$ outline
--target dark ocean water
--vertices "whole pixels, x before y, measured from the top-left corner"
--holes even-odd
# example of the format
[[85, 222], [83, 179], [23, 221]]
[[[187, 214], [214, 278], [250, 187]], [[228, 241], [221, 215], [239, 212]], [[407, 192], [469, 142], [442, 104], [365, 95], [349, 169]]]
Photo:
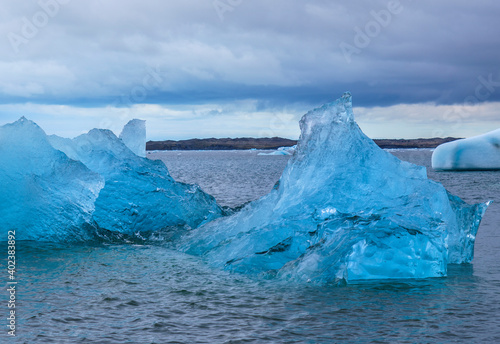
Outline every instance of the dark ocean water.
[[[401, 159], [427, 166], [430, 178], [441, 182], [453, 193], [470, 202], [495, 201], [487, 211], [478, 233], [473, 264], [449, 267], [449, 277], [423, 280], [377, 281], [341, 287], [321, 287], [289, 285], [278, 281], [263, 281], [210, 268], [198, 258], [179, 253], [159, 245], [79, 245], [68, 247], [53, 244], [17, 243], [17, 281], [17, 337], [7, 338], [7, 327], [2, 324], [1, 343], [500, 343], [500, 172], [436, 173], [429, 168], [431, 152], [427, 150], [393, 151]], [[168, 152], [150, 154], [149, 158], [164, 159], [174, 178], [181, 181], [199, 184], [223, 205], [236, 206], [255, 199], [270, 191], [288, 160], [287, 156], [258, 156], [256, 151]], [[1, 315], [8, 316], [5, 304]], [[5, 289], [1, 299], [7, 300]]]

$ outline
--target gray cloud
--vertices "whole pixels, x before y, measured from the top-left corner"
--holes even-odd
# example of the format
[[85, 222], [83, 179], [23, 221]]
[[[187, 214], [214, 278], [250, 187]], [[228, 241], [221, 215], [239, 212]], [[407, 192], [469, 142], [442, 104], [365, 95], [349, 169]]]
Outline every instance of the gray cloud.
[[[0, 103], [21, 103], [64, 104], [82, 107], [127, 106], [138, 103], [181, 104], [226, 103], [239, 100], [252, 99], [271, 110], [294, 104], [316, 104], [331, 100], [346, 90], [352, 91], [359, 106], [384, 106], [433, 102], [437, 104], [462, 104], [472, 96], [481, 101], [500, 101], [500, 42], [499, 31], [500, 3], [489, 1], [421, 1], [401, 0], [396, 7], [389, 1], [357, 1], [342, 3], [323, 0], [302, 1], [222, 0], [161, 1], [157, 0], [131, 1], [123, 0], [96, 1], [42, 0], [38, 2], [4, 2], [0, 20], [0, 50]], [[145, 87], [144, 83], [153, 68], [161, 75]], [[215, 3], [226, 4], [223, 11], [214, 7]], [[341, 46], [353, 47], [348, 54]]]

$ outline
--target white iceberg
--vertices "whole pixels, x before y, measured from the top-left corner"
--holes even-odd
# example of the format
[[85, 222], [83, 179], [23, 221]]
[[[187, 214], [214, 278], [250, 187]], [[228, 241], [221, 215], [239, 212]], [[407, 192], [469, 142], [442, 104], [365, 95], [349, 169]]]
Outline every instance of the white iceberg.
[[473, 257], [474, 240], [482, 216], [488, 204], [467, 205], [458, 198], [449, 194], [441, 184], [427, 179], [425, 168], [402, 161], [381, 149], [360, 130], [353, 117], [350, 93], [346, 93], [339, 100], [309, 112], [300, 121], [301, 135], [295, 154], [290, 160], [274, 190], [262, 198], [251, 203], [234, 215], [216, 220], [192, 231], [182, 239], [178, 247], [185, 252], [203, 256], [214, 266], [239, 272], [275, 276], [289, 280], [317, 283], [338, 283], [365, 279], [438, 277], [447, 275], [447, 264], [470, 262]]
[[432, 157], [432, 167], [437, 170], [500, 170], [500, 128], [488, 133], [470, 138], [457, 140], [440, 145], [434, 151]]
[[265, 153], [263, 152], [257, 154], [263, 156], [265, 155], [269, 156], [284, 155], [284, 156], [293, 155], [297, 146], [295, 144], [294, 146], [286, 147], [280, 147], [276, 150], [272, 152], [268, 153]]

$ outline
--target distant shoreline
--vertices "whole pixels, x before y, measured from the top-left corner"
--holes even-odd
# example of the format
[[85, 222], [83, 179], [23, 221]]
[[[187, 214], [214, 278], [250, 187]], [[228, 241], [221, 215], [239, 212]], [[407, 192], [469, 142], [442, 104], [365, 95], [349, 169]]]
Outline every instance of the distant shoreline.
[[[147, 151], [164, 150], [247, 150], [251, 149], [268, 150], [278, 149], [280, 147], [288, 147], [297, 144], [297, 140], [293, 140], [277, 137], [271, 138], [226, 138], [218, 139], [214, 138], [181, 140], [177, 141], [173, 140], [157, 141], [147, 141], [146, 148]], [[444, 143], [457, 140], [459, 138], [447, 137], [448, 138], [408, 139], [375, 139], [374, 141], [379, 147], [389, 149], [406, 148], [410, 149], [415, 148], [434, 148]]]

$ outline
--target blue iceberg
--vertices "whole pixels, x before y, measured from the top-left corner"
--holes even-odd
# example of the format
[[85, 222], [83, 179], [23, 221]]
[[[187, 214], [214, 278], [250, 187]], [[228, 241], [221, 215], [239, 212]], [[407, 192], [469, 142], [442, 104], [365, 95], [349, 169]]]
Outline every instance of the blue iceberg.
[[174, 181], [163, 162], [155, 161], [140, 157], [133, 153], [112, 131], [100, 129], [93, 129], [89, 133], [79, 136], [72, 140], [51, 136], [50, 141], [53, 146], [75, 160], [80, 161], [91, 170], [103, 176], [105, 184], [96, 201], [93, 218], [101, 228], [126, 234], [135, 235], [146, 232], [154, 232], [170, 228], [194, 228], [205, 222], [210, 221], [220, 216], [222, 212], [213, 197], [205, 193], [196, 185], [185, 184]]
[[146, 121], [137, 119], [133, 119], [128, 122], [124, 127], [119, 137], [122, 141], [132, 152], [141, 157], [146, 157]]
[[213, 197], [205, 193], [197, 186], [177, 182], [172, 178], [163, 162], [150, 160], [139, 156], [129, 149], [125, 143], [145, 142], [145, 132], [141, 129], [143, 122], [128, 123], [132, 133], [144, 133], [144, 138], [131, 139], [131, 134], [124, 134], [121, 139], [109, 130], [94, 129], [74, 139], [68, 139], [55, 136], [48, 136], [34, 123], [23, 118], [18, 122], [0, 127], [0, 158], [1, 216], [2, 240], [6, 239], [8, 230], [16, 230], [18, 240], [64, 241], [84, 241], [109, 232], [139, 237], [148, 233], [166, 230], [191, 229], [222, 215], [222, 211]]
[[353, 117], [351, 94], [346, 92], [339, 100], [308, 112], [300, 121], [301, 135], [297, 148], [273, 191], [262, 198], [249, 204], [236, 214], [215, 220], [192, 231], [180, 240], [179, 249], [188, 253], [202, 256], [214, 266], [243, 273], [250, 273], [296, 281], [322, 284], [371, 279], [400, 278], [421, 278], [446, 276], [448, 263], [464, 263], [472, 261], [475, 236], [488, 203], [469, 205], [447, 192], [441, 184], [427, 179], [426, 169], [400, 160], [380, 148], [360, 130]]
[[104, 178], [89, 169], [82, 163], [68, 158], [65, 154], [53, 148], [49, 142], [44, 131], [33, 122], [22, 117], [17, 122], [0, 127], [0, 225], [1, 231], [0, 240], [5, 241], [10, 230], [16, 230], [16, 240], [36, 240], [47, 241], [86, 240], [90, 239], [89, 230], [96, 229], [91, 217], [100, 191], [104, 186]]

